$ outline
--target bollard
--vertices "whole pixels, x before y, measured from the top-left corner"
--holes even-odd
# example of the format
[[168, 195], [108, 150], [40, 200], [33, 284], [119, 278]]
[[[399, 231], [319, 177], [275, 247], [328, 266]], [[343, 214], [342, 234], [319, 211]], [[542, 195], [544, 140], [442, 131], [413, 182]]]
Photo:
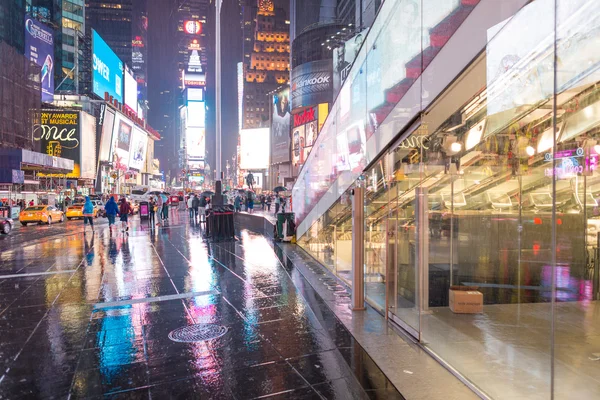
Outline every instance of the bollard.
[[352, 192], [352, 274], [353, 278], [352, 287], [352, 295], [351, 310], [356, 311], [365, 310], [364, 300], [364, 188], [360, 187], [356, 187]]

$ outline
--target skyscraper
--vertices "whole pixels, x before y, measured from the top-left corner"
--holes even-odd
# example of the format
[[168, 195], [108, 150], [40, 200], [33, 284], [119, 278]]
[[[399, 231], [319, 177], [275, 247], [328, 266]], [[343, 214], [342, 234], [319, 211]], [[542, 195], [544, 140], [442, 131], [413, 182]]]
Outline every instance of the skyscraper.
[[[197, 62], [198, 58], [204, 70], [208, 61], [207, 51], [210, 46], [209, 39], [211, 35], [207, 35], [207, 30], [205, 26], [207, 22], [210, 5], [210, 0], [176, 0], [178, 4], [176, 16], [177, 31], [176, 38], [178, 55], [177, 56], [177, 61], [179, 76], [188, 66], [192, 57], [192, 62]], [[179, 86], [183, 89], [183, 81]]]
[[134, 24], [132, 23], [133, 15], [133, 0], [85, 0], [86, 11], [85, 15], [86, 25], [86, 31], [89, 33], [92, 29], [96, 30], [99, 34], [123, 62], [132, 67], [132, 40], [133, 36], [132, 31]]
[[267, 94], [289, 81], [289, 54], [290, 50], [289, 33], [289, 22], [285, 10], [281, 8], [276, 8], [273, 0], [257, 0], [256, 8], [250, 6], [252, 0], [248, 0], [243, 14], [244, 18], [243, 25], [245, 35], [250, 31], [245, 28], [251, 26], [254, 20], [254, 28], [251, 37], [244, 36], [244, 50], [243, 69], [244, 73], [242, 127], [247, 128], [269, 127], [269, 103], [270, 99]]

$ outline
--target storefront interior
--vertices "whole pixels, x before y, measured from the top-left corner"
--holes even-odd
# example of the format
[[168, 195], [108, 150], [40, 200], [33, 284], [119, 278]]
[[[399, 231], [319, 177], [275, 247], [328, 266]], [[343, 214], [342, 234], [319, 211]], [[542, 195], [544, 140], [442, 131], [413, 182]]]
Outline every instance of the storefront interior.
[[[539, 9], [531, 8], [498, 29], [486, 48], [420, 118], [416, 128], [402, 134], [394, 145], [368, 168], [356, 184], [366, 186], [365, 229], [365, 286], [367, 302], [415, 337], [435, 357], [453, 369], [483, 395], [499, 399], [600, 398], [600, 203], [600, 63], [590, 46], [600, 46], [600, 12], [589, 2], [579, 1], [581, 10], [562, 8], [553, 1], [534, 1], [538, 8], [550, 5], [557, 15], [530, 23], [529, 28], [556, 34], [555, 41], [537, 44], [503, 73], [491, 79], [490, 58], [508, 37], [519, 37], [521, 20]], [[299, 244], [351, 286], [352, 210], [348, 191], [300, 239]], [[448, 308], [450, 285], [476, 286], [483, 295], [483, 314], [455, 314]]]

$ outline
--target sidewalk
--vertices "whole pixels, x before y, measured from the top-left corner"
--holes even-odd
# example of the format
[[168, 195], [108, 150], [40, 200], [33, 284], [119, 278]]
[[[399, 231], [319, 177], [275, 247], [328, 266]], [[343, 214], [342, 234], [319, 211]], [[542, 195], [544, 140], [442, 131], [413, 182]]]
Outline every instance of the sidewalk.
[[[297, 245], [277, 244], [275, 248], [281, 261], [286, 265], [293, 265], [301, 274], [358, 342], [391, 382], [402, 394], [406, 399], [425, 400], [437, 399], [456, 400], [479, 399], [477, 395], [426, 352], [411, 338], [369, 306], [365, 311], [351, 312], [349, 290], [328, 270]], [[337, 282], [336, 288], [332, 289], [331, 280]], [[339, 289], [346, 288], [345, 292]]]

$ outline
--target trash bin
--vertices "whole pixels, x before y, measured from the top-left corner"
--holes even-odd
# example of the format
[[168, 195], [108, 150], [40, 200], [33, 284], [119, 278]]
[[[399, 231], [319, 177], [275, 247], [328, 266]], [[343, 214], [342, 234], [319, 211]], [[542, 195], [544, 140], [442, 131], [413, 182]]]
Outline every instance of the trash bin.
[[275, 227], [275, 233], [274, 237], [276, 241], [293, 242], [295, 241], [296, 228], [295, 223], [295, 214], [291, 212], [285, 213], [277, 213], [277, 221]]
[[222, 206], [214, 206], [210, 209], [206, 211], [206, 236], [212, 238], [213, 241], [233, 240], [235, 238], [234, 233], [234, 226], [233, 215], [234, 213], [233, 206], [229, 205], [224, 205]]
[[150, 208], [149, 202], [145, 201], [141, 201], [140, 203], [139, 201], [139, 210], [140, 220], [148, 220], [149, 218], [149, 206]]

